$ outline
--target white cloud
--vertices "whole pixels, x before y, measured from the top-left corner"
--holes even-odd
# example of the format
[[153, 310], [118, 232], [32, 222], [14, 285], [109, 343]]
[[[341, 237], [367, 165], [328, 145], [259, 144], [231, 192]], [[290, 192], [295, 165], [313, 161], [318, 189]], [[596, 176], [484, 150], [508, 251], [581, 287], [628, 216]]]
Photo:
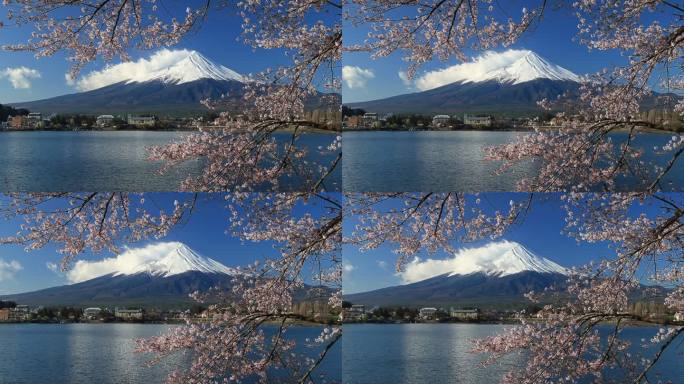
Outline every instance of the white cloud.
[[177, 50], [161, 49], [153, 54], [149, 59], [142, 58], [136, 61], [131, 61], [113, 65], [109, 65], [99, 71], [93, 71], [85, 75], [78, 79], [72, 79], [69, 75], [65, 75], [66, 80], [69, 85], [74, 86], [81, 91], [87, 91], [128, 80], [139, 81], [144, 81], [150, 78], [151, 74], [158, 71], [173, 65], [187, 57], [192, 52], [188, 50]]
[[344, 66], [342, 69], [342, 75], [343, 79], [347, 85], [349, 89], [360, 88], [364, 88], [368, 80], [374, 78], [375, 76], [373, 71], [369, 69], [365, 69], [357, 66]]
[[56, 263], [48, 262], [46, 262], [46, 267], [51, 271], [55, 273], [60, 275], [63, 274], [63, 273], [60, 268]]
[[377, 265], [382, 269], [387, 269], [388, 265], [389, 264], [385, 261], [382, 260], [378, 261], [377, 260]]
[[12, 279], [17, 272], [23, 269], [22, 265], [18, 261], [14, 260], [8, 261], [0, 260], [0, 281]]
[[488, 51], [468, 62], [452, 66], [442, 69], [428, 72], [419, 77], [415, 81], [416, 87], [422, 91], [465, 80], [476, 81], [488, 79], [492, 72], [512, 64], [531, 52], [527, 50], [518, 50], [510, 49], [500, 53]]
[[149, 245], [141, 248], [130, 248], [115, 257], [107, 258], [97, 261], [80, 260], [76, 262], [73, 268], [67, 271], [66, 276], [71, 283], [76, 283], [88, 280], [105, 275], [118, 272], [126, 274], [138, 272], [140, 265], [159, 259], [160, 255], [165, 255], [178, 248], [179, 243], [175, 242], [163, 242]]
[[0, 78], [7, 78], [15, 89], [27, 89], [31, 88], [31, 84], [30, 79], [36, 79], [41, 77], [40, 72], [34, 69], [29, 68], [23, 66], [19, 67], [8, 67], [3, 70], [0, 70]]
[[409, 78], [407, 73], [403, 71], [399, 71], [398, 74], [399, 77], [404, 85], [410, 88], [414, 87], [413, 86], [413, 82], [412, 79]]
[[343, 266], [344, 272], [346, 272], [348, 273], [354, 270], [356, 268], [351, 264], [344, 264]]

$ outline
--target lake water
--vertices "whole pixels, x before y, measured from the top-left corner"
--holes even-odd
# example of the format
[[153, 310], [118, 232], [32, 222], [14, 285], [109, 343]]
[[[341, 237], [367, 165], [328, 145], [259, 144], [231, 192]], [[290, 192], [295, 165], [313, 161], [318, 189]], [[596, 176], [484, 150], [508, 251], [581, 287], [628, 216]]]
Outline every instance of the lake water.
[[[515, 190], [516, 182], [523, 177], [536, 174], [537, 168], [533, 163], [521, 164], [501, 175], [496, 175], [499, 164], [484, 160], [484, 148], [513, 141], [517, 136], [529, 134], [524, 132], [458, 131], [424, 131], [414, 132], [402, 131], [400, 132], [344, 132], [343, 137], [343, 149], [344, 155], [343, 168], [344, 190], [351, 192], [376, 191], [384, 192], [395, 191], [454, 191], [463, 192], [508, 191]], [[653, 154], [653, 146], [665, 144], [670, 138], [671, 134], [641, 134], [636, 145], [645, 148], [645, 159], [664, 163], [664, 159], [657, 159]], [[667, 181], [672, 182], [672, 190], [684, 190], [684, 167], [681, 163], [676, 165]], [[622, 190], [632, 188], [633, 182], [627, 180], [622, 183]], [[625, 140], [626, 134], [618, 133], [613, 135], [615, 141]]]
[[[496, 364], [485, 368], [480, 365], [484, 355], [469, 353], [471, 346], [470, 340], [495, 334], [504, 329], [507, 325], [475, 324], [345, 324], [342, 351], [343, 380], [345, 384], [385, 383], [404, 384], [435, 383], [457, 383], [464, 384], [497, 383], [508, 370], [525, 365], [524, 357], [520, 355], [507, 357]], [[671, 350], [655, 365], [649, 378], [654, 379], [657, 373], [663, 374], [659, 378], [665, 381], [680, 382], [684, 374], [684, 367], [681, 363], [681, 345], [678, 350]], [[623, 336], [639, 345], [642, 338], [649, 339], [658, 329], [654, 327], [633, 327], [625, 330]]]
[[[90, 384], [125, 384], [141, 383], [148, 384], [163, 383], [167, 375], [173, 370], [182, 368], [189, 365], [190, 361], [188, 355], [175, 355], [152, 367], [145, 365], [151, 356], [134, 353], [136, 339], [149, 337], [164, 333], [171, 325], [135, 324], [1, 324], [0, 329], [0, 383], [23, 384], [49, 383]], [[316, 372], [325, 372], [328, 378], [339, 382], [341, 377], [340, 348], [337, 344], [331, 351], [329, 357]], [[302, 341], [306, 338], [314, 338], [321, 332], [319, 327], [293, 327], [288, 330], [288, 337]]]
[[[161, 164], [147, 160], [148, 155], [147, 148], [151, 146], [164, 145], [192, 133], [182, 132], [121, 131], [111, 132], [91, 131], [39, 132], [0, 132], [0, 190], [5, 191], [166, 191], [178, 190], [181, 182], [190, 174], [197, 174], [201, 168], [201, 160], [188, 162], [162, 175], [157, 174]], [[327, 146], [335, 136], [323, 134], [304, 134], [300, 140], [301, 144], [314, 150], [319, 146]], [[340, 190], [341, 171], [337, 171], [331, 178], [328, 188]], [[284, 182], [285, 188], [297, 189], [296, 180]], [[288, 133], [276, 134], [284, 140], [289, 139]]]

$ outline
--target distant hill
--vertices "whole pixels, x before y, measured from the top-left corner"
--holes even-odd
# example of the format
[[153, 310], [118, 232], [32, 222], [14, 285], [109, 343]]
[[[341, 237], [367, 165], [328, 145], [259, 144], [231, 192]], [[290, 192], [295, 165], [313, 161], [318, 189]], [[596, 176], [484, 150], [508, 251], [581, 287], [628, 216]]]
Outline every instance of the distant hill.
[[[553, 261], [537, 255], [519, 243], [506, 241], [502, 241], [468, 252], [458, 253], [454, 262], [455, 269], [426, 279], [408, 284], [383, 288], [366, 292], [344, 295], [344, 300], [356, 304], [363, 304], [369, 307], [428, 307], [459, 308], [476, 307], [482, 309], [507, 310], [521, 310], [533, 303], [523, 296], [530, 291], [541, 292], [550, 287], [562, 291], [567, 285], [567, 270]], [[646, 297], [646, 285], [632, 292], [630, 300], [637, 301]], [[653, 292], [657, 293], [661, 302], [666, 290], [661, 287], [649, 287], [648, 298], [653, 299]]]
[[522, 295], [530, 291], [541, 291], [550, 285], [565, 286], [566, 276], [554, 273], [542, 273], [531, 271], [525, 271], [514, 274], [503, 276], [488, 275], [484, 273], [476, 273], [465, 275], [452, 275], [448, 273], [411, 284], [390, 287], [358, 294], [344, 295], [344, 299], [355, 304], [364, 304], [370, 307], [376, 306], [389, 307], [425, 307], [429, 306], [440, 307], [477, 307], [483, 309], [518, 309], [523, 308], [531, 303]]
[[168, 84], [158, 80], [152, 80], [140, 83], [131, 83], [121, 82], [90, 91], [60, 96], [42, 100], [12, 104], [18, 108], [24, 108], [47, 115], [52, 114], [86, 114], [90, 115], [109, 114], [125, 114], [129, 113], [142, 114], [175, 115], [204, 113], [209, 110], [199, 102], [207, 98], [217, 99], [226, 94], [231, 95], [224, 99], [228, 104], [232, 103], [237, 105], [243, 95], [243, 83], [231, 80], [200, 79], [188, 83], [178, 84]]
[[240, 274], [237, 270], [227, 267], [212, 259], [201, 256], [184, 244], [176, 243], [171, 250], [139, 265], [131, 266], [124, 271], [117, 271], [82, 282], [25, 293], [3, 296], [0, 300], [9, 300], [35, 307], [73, 306], [77, 307], [98, 306], [151, 306], [161, 308], [184, 308], [195, 302], [188, 295], [196, 291], [205, 291], [216, 286], [230, 288], [234, 278], [239, 278]]
[[[51, 114], [85, 114], [89, 115], [110, 114], [151, 114], [175, 116], [183, 116], [207, 113], [208, 109], [200, 103], [205, 99], [221, 100], [226, 110], [240, 110], [243, 105], [243, 98], [245, 94], [245, 85], [251, 81], [248, 77], [242, 75], [230, 69], [212, 62], [198, 52], [190, 51], [184, 59], [141, 78], [138, 74], [131, 73], [131, 78], [96, 89], [34, 101], [13, 103], [11, 105], [17, 108], [25, 108], [33, 112], [40, 112], [45, 116]], [[321, 108], [324, 104], [320, 97], [312, 96], [305, 102], [309, 109]], [[331, 95], [338, 98], [340, 95]]]
[[[382, 99], [360, 102], [344, 103], [346, 107], [363, 109], [368, 112], [400, 114], [423, 114], [428, 115], [441, 114], [458, 115], [469, 114], [473, 115], [482, 114], [496, 116], [515, 117], [537, 115], [545, 112], [536, 103], [543, 99], [554, 100], [561, 95], [566, 95], [571, 98], [579, 96], [580, 80], [579, 76], [564, 68], [549, 62], [532, 51], [511, 51], [516, 54], [511, 58], [502, 58], [502, 54], [491, 54], [482, 56], [476, 60], [476, 66], [487, 70], [472, 70], [465, 63], [451, 72], [453, 82], [419, 92], [404, 94]], [[658, 107], [659, 103], [657, 99], [664, 94], [656, 94], [643, 101], [642, 107], [646, 110]], [[677, 95], [667, 94], [676, 99]]]
[[492, 80], [484, 82], [462, 84], [458, 83], [450, 84], [426, 91], [395, 96], [383, 99], [356, 103], [344, 103], [351, 108], [360, 108], [370, 112], [401, 114], [481, 114], [518, 116], [541, 113], [542, 109], [537, 105], [537, 101], [545, 98], [554, 99], [559, 95], [566, 93], [577, 94], [579, 90], [579, 83], [574, 82], [544, 79], [537, 79], [520, 84], [507, 84]]
[[[198, 303], [188, 296], [195, 291], [205, 292], [212, 288], [218, 288], [224, 291], [230, 290], [235, 282], [245, 277], [240, 271], [226, 266], [213, 259], [202, 256], [183, 243], [169, 243], [169, 248], [164, 248], [159, 254], [155, 254], [139, 265], [129, 265], [124, 269], [73, 284], [49, 288], [31, 292], [0, 296], [0, 300], [14, 302], [31, 306], [56, 307], [64, 306], [81, 307], [139, 307], [165, 309], [183, 309]], [[332, 291], [328, 288], [318, 288], [306, 286], [296, 294], [295, 300], [301, 301], [323, 298], [325, 302]]]

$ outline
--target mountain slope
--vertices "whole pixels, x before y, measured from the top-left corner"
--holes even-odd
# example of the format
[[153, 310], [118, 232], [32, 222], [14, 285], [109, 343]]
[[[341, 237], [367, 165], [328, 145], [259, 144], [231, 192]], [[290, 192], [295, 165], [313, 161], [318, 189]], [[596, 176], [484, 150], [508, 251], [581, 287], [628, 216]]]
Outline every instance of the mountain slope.
[[184, 244], [172, 242], [152, 245], [144, 248], [144, 252], [138, 252], [136, 257], [126, 257], [126, 252], [114, 259], [103, 260], [87, 271], [83, 264], [76, 263], [74, 270], [85, 270], [88, 276], [97, 271], [104, 271], [98, 276], [81, 282], [78, 274], [69, 275], [71, 279], [76, 278], [78, 283], [30, 292], [6, 296], [2, 298], [33, 306], [113, 306], [138, 305], [160, 307], [185, 307], [194, 302], [188, 295], [196, 291], [206, 291], [213, 287], [231, 288], [234, 280], [240, 278], [239, 272], [212, 259], [200, 255]]
[[403, 114], [413, 113], [420, 114], [446, 113], [450, 114], [465, 113], [473, 114], [484, 113], [499, 115], [521, 115], [542, 112], [536, 102], [544, 98], [553, 99], [565, 93], [572, 95], [578, 94], [580, 77], [567, 69], [549, 62], [532, 51], [522, 50], [510, 50], [502, 53], [489, 52], [470, 62], [426, 74], [416, 80], [416, 85], [424, 91], [395, 96], [383, 99], [345, 104], [352, 108], [361, 108], [371, 112]]
[[141, 273], [145, 273], [155, 276], [167, 277], [194, 271], [209, 274], [223, 274], [231, 276], [236, 276], [240, 274], [237, 270], [228, 267], [210, 258], [202, 256], [183, 243], [177, 242], [170, 242], [150, 246], [146, 249], [154, 249], [156, 254], [149, 258], [145, 258], [137, 264], [123, 265], [119, 266], [118, 270], [111, 272], [113, 276], [129, 275]]
[[[567, 270], [551, 260], [538, 256], [519, 243], [507, 241], [500, 241], [477, 248], [463, 249], [456, 253], [453, 259], [442, 261], [430, 260], [407, 266], [407, 273], [413, 268], [428, 274], [427, 278], [408, 284], [348, 295], [344, 295], [346, 300], [356, 304], [376, 305], [389, 307], [404, 306], [418, 307], [425, 306], [476, 306], [482, 308], [512, 309], [524, 307], [530, 303], [522, 295], [531, 291], [541, 291], [550, 286], [563, 287], [567, 279]], [[437, 275], [428, 271], [442, 271]]]
[[422, 90], [433, 89], [446, 84], [494, 81], [507, 84], [519, 84], [538, 79], [547, 79], [557, 81], [566, 81], [579, 82], [581, 78], [569, 70], [549, 62], [532, 51], [526, 50], [515, 50], [511, 49], [501, 53], [493, 52], [487, 52], [471, 61], [439, 70], [428, 72], [416, 80], [417, 87]]
[[360, 108], [370, 112], [402, 114], [478, 114], [483, 113], [495, 115], [505, 115], [516, 116], [542, 112], [541, 108], [537, 105], [537, 101], [545, 98], [554, 99], [563, 94], [577, 95], [579, 91], [579, 83], [565, 80], [537, 79], [517, 84], [502, 83], [494, 80], [479, 82], [456, 83], [445, 85], [428, 91], [405, 94], [382, 99], [363, 102], [345, 103], [349, 108]]
[[228, 288], [232, 286], [232, 276], [223, 274], [213, 274], [194, 271], [190, 271], [167, 277], [161, 277], [146, 273], [140, 273], [116, 276], [112, 274], [98, 277], [81, 283], [50, 288], [33, 292], [4, 296], [2, 300], [10, 300], [33, 307], [38, 306], [50, 307], [65, 306], [85, 307], [94, 306], [112, 307], [117, 306], [139, 306], [161, 308], [183, 308], [196, 303], [188, 295], [195, 291], [206, 291], [211, 288], [217, 286]]
[[374, 306], [395, 307], [399, 306], [418, 307], [425, 307], [429, 306], [446, 307], [452, 306], [461, 307], [475, 306], [480, 308], [513, 309], [523, 308], [530, 303], [522, 295], [533, 290], [540, 291], [549, 286], [564, 286], [566, 279], [565, 275], [554, 273], [542, 273], [530, 271], [526, 271], [503, 276], [489, 275], [482, 273], [475, 273], [464, 275], [452, 275], [448, 273], [411, 284], [389, 287], [362, 293], [344, 295], [344, 299], [355, 304], [364, 304], [368, 306]]
[[227, 104], [237, 107], [240, 103], [244, 94], [244, 83], [232, 80], [219, 80], [207, 78], [203, 78], [188, 82], [168, 83], [159, 79], [142, 82], [129, 82], [125, 81], [90, 91], [60, 96], [42, 100], [11, 104], [15, 106], [39, 112], [45, 115], [53, 113], [69, 114], [76, 113], [94, 115], [103, 114], [149, 113], [179, 115], [194, 113], [204, 113], [208, 110], [201, 104], [201, 100], [209, 98], [216, 99], [222, 98]]
[[[238, 107], [244, 94], [244, 86], [250, 79], [226, 67], [214, 63], [196, 51], [181, 51], [180, 55], [175, 57], [164, 66], [143, 70], [125, 63], [89, 75], [75, 82], [84, 92], [60, 96], [47, 99], [13, 104], [47, 115], [54, 113], [107, 114], [150, 113], [178, 115], [207, 112], [199, 101], [209, 98], [216, 99], [222, 98], [229, 107]], [[115, 74], [109, 74], [110, 69]]]
[[[183, 51], [185, 56], [170, 63], [166, 66], [138, 72], [134, 66], [119, 65], [115, 75], [109, 76], [106, 69], [75, 82], [84, 92], [76, 93], [28, 102], [10, 103], [15, 107], [25, 108], [33, 112], [40, 112], [45, 116], [52, 114], [84, 114], [88, 115], [111, 114], [116, 115], [137, 114], [153, 114], [165, 116], [183, 116], [203, 114], [209, 111], [200, 102], [206, 99], [221, 100], [221, 108], [230, 111], [242, 111], [244, 107], [245, 86], [252, 81], [249, 77], [242, 75], [233, 70], [213, 62], [195, 51]], [[330, 102], [325, 101], [323, 96], [330, 96], [340, 100], [339, 95], [322, 94], [309, 96], [305, 103], [307, 109], [330, 108]], [[113, 83], [113, 78], [118, 79]]]
[[[33, 307], [42, 306], [47, 307], [70, 306], [83, 308], [93, 306], [107, 307], [124, 306], [141, 306], [147, 308], [172, 309], [183, 309], [198, 303], [188, 296], [195, 291], [205, 292], [212, 288], [217, 288], [223, 291], [230, 290], [236, 281], [240, 281], [247, 276], [238, 270], [226, 266], [217, 261], [199, 254], [183, 243], [170, 242], [150, 245], [146, 247], [125, 252], [115, 258], [106, 259], [87, 265], [80, 261], [75, 264], [69, 279], [77, 283], [12, 295], [0, 296], [0, 300], [10, 300]], [[325, 287], [315, 287], [306, 285], [295, 293], [294, 299], [298, 302], [322, 296], [326, 297], [332, 294], [333, 290]]]

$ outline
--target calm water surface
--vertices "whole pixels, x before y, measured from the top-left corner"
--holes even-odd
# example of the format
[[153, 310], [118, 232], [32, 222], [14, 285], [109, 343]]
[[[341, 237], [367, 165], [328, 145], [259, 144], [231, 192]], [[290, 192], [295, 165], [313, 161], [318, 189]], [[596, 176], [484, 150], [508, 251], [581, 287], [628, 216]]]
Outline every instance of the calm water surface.
[[[198, 174], [201, 168], [201, 160], [191, 161], [171, 170], [165, 175], [158, 175], [160, 163], [148, 161], [147, 147], [162, 145], [178, 140], [191, 133], [183, 132], [122, 131], [112, 132], [85, 132], [0, 132], [0, 190], [9, 191], [175, 191], [189, 174]], [[319, 146], [327, 146], [335, 136], [322, 134], [305, 134], [300, 140], [302, 144], [314, 150]], [[329, 189], [340, 188], [341, 170], [331, 177]], [[297, 180], [283, 182], [286, 187], [296, 188]], [[284, 140], [289, 139], [288, 133], [276, 135]]]
[[[162, 333], [169, 329], [170, 325], [134, 324], [0, 324], [0, 383], [5, 384], [63, 383], [76, 384], [163, 383], [167, 375], [175, 369], [183, 369], [191, 363], [187, 355], [176, 355], [164, 360], [158, 365], [150, 367], [144, 364], [151, 356], [134, 353], [136, 339], [154, 336]], [[325, 372], [326, 376], [339, 382], [341, 377], [340, 354], [341, 347], [335, 345], [330, 353], [330, 359], [325, 360], [317, 373]], [[288, 330], [289, 337], [301, 341], [307, 338], [314, 338], [321, 332], [319, 327], [293, 327]]]
[[[524, 132], [452, 131], [427, 131], [413, 132], [404, 131], [400, 132], [344, 132], [343, 137], [344, 160], [343, 165], [344, 190], [352, 192], [367, 191], [457, 191], [462, 192], [513, 191], [518, 180], [536, 173], [538, 168], [531, 162], [517, 166], [502, 175], [494, 175], [500, 164], [484, 160], [484, 151], [486, 147], [504, 144], [513, 141], [519, 136], [529, 134]], [[664, 163], [664, 159], [658, 159], [653, 154], [653, 147], [657, 145], [661, 146], [668, 141], [671, 134], [641, 134], [635, 145], [646, 149], [644, 159]], [[673, 183], [672, 189], [684, 190], [684, 167], [680, 164], [672, 170], [668, 181]], [[617, 133], [613, 135], [615, 141], [625, 140], [626, 134]], [[624, 180], [624, 188], [633, 188], [633, 181]]]
[[[468, 353], [471, 348], [470, 340], [493, 335], [505, 329], [507, 325], [477, 324], [344, 324], [343, 351], [343, 380], [344, 384], [379, 383], [414, 384], [425, 383], [461, 383], [466, 384], [497, 383], [506, 372], [514, 368], [523, 366], [525, 360], [523, 356], [511, 356], [494, 365], [484, 368], [479, 365], [483, 359], [483, 355]], [[655, 378], [657, 373], [662, 374], [661, 379], [679, 383], [684, 375], [684, 367], [681, 363], [681, 345], [679, 350], [668, 353], [654, 366], [652, 378]], [[642, 338], [649, 339], [657, 332], [657, 327], [636, 327], [625, 329], [623, 336], [639, 346]]]

